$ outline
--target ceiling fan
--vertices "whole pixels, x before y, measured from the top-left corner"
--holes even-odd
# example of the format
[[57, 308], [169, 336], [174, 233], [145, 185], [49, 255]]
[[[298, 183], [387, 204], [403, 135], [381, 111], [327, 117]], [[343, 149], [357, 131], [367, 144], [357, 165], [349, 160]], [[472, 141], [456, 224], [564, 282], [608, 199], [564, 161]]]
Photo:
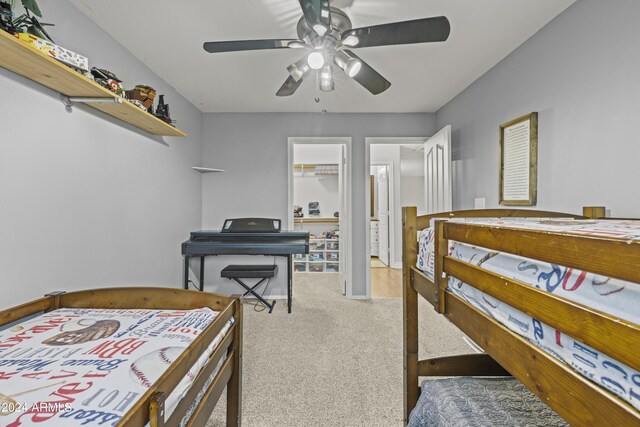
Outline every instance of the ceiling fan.
[[354, 53], [351, 49], [367, 47], [447, 41], [450, 32], [449, 20], [443, 16], [391, 23], [354, 29], [348, 16], [341, 10], [331, 6], [329, 0], [299, 0], [304, 15], [297, 24], [298, 39], [277, 39], [206, 42], [203, 47], [207, 52], [212, 53], [289, 48], [305, 50], [305, 54], [301, 59], [287, 67], [289, 77], [275, 95], [280, 96], [292, 96], [312, 70], [317, 70], [318, 87], [321, 91], [328, 92], [334, 89], [333, 74], [334, 64], [347, 75], [375, 95], [382, 93], [390, 87], [391, 83]]

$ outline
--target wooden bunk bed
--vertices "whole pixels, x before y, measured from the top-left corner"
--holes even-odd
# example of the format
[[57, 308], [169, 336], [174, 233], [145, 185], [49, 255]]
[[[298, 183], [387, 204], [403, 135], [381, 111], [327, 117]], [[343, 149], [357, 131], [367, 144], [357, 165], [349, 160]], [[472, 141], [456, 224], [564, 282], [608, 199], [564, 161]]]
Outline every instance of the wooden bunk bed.
[[[197, 334], [193, 326], [188, 332], [195, 336], [187, 347], [182, 349], [178, 356], [157, 371], [158, 379], [145, 389], [125, 412], [109, 416], [96, 410], [79, 412], [75, 415], [78, 425], [108, 422], [118, 416], [117, 426], [125, 427], [159, 427], [185, 425], [190, 427], [204, 426], [223, 391], [227, 389], [226, 413], [228, 426], [241, 426], [242, 314], [241, 298], [235, 296], [229, 297], [217, 294], [167, 288], [133, 287], [129, 288], [107, 288], [65, 293], [56, 292], [22, 305], [0, 312], [0, 325], [3, 331], [29, 331], [28, 326], [43, 317], [74, 311], [112, 313], [110, 318], [117, 319], [120, 312], [160, 313], [165, 316], [196, 311], [196, 318], [210, 314], [210, 323], [201, 326]], [[11, 399], [16, 394], [24, 395], [24, 390], [8, 390], [8, 383], [3, 380], [1, 386], [4, 421], [8, 420], [15, 410], [22, 416], [9, 425], [30, 425], [33, 421], [41, 422], [50, 415], [51, 421], [56, 426], [74, 417], [74, 411], [86, 402], [86, 395], [66, 408], [68, 415], [59, 407], [50, 410], [57, 413], [34, 415], [37, 420], [25, 413], [26, 407], [16, 407], [6, 412], [7, 401], [16, 406], [20, 398]], [[165, 401], [187, 375], [191, 381], [182, 398], [165, 415]], [[80, 391], [81, 385], [71, 385], [68, 378], [66, 384], [47, 391], [49, 396], [67, 396]], [[97, 393], [95, 400], [103, 399], [100, 408], [108, 401], [125, 402], [123, 398], [116, 399]], [[56, 349], [72, 348], [63, 341], [47, 340]], [[108, 348], [112, 341], [102, 339], [94, 341], [97, 348]], [[13, 337], [3, 342], [0, 347], [7, 347], [20, 340]], [[46, 328], [40, 326], [35, 328], [34, 334], [43, 332]], [[144, 323], [151, 315], [137, 323], [152, 326]], [[128, 328], [127, 332], [135, 331], [136, 325]], [[114, 353], [120, 344], [113, 344], [112, 348]], [[196, 364], [202, 367], [193, 374]], [[70, 371], [58, 377], [71, 376]]]
[[[418, 377], [461, 377], [514, 376], [572, 426], [610, 425], [621, 426], [640, 425], [640, 412], [631, 405], [579, 373], [448, 289], [449, 278], [453, 277], [583, 343], [638, 371], [640, 367], [640, 326], [608, 314], [449, 256], [449, 242], [453, 241], [589, 272], [599, 275], [640, 284], [640, 241], [543, 231], [491, 226], [444, 220], [450, 218], [497, 218], [512, 217], [555, 218], [570, 217], [574, 218], [601, 217], [588, 208], [583, 209], [584, 216], [526, 210], [476, 210], [451, 212], [417, 217], [416, 207], [404, 207], [403, 212], [403, 275], [404, 415], [406, 423], [421, 394]], [[418, 294], [426, 299], [429, 303], [483, 349], [485, 353], [445, 357], [423, 360], [418, 359]], [[429, 227], [433, 219], [435, 223], [433, 281], [417, 267], [418, 251], [417, 232]]]

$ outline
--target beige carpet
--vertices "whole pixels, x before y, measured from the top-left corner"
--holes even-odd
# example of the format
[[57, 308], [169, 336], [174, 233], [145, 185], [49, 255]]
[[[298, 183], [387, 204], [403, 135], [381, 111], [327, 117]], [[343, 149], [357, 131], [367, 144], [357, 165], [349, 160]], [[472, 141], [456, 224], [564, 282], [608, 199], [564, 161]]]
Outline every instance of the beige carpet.
[[[337, 275], [300, 273], [295, 276], [293, 314], [286, 314], [286, 302], [279, 300], [272, 314], [254, 312], [252, 304], [245, 304], [243, 391], [243, 426], [258, 426], [402, 426], [402, 301], [398, 299], [376, 299], [369, 301], [346, 300], [340, 293]], [[429, 346], [428, 356], [434, 356], [470, 352], [459, 331], [425, 304], [421, 314], [421, 325], [429, 324], [431, 329], [429, 337], [421, 333], [422, 343]], [[224, 399], [218, 404], [207, 426], [225, 426]]]

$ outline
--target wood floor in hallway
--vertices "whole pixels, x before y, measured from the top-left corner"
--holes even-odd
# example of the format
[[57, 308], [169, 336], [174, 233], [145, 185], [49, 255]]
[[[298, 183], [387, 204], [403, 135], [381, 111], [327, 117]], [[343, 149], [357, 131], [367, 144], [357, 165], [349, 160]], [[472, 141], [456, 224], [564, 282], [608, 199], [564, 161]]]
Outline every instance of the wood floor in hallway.
[[371, 298], [401, 298], [402, 294], [402, 269], [394, 269], [387, 267], [376, 267], [371, 269]]

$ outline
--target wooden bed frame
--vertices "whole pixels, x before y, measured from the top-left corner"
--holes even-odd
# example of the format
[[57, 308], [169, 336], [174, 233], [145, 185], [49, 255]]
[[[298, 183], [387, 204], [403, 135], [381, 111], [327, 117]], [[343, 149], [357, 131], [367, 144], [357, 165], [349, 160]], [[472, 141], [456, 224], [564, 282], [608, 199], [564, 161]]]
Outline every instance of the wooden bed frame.
[[[434, 246], [435, 260], [433, 281], [416, 267], [418, 249], [417, 232], [430, 226], [431, 219], [443, 218], [502, 217], [596, 217], [588, 207], [583, 210], [585, 216], [527, 210], [476, 210], [451, 212], [417, 217], [416, 207], [403, 207], [403, 274], [404, 416], [406, 422], [419, 397], [419, 376], [492, 376], [513, 375], [570, 424], [583, 426], [602, 425], [640, 425], [640, 413], [630, 405], [584, 377], [568, 366], [494, 320], [446, 289], [448, 284], [447, 275], [451, 275], [614, 358], [636, 370], [640, 369], [640, 326], [584, 306], [448, 256], [449, 239], [591, 272], [640, 284], [640, 244], [626, 242], [616, 239], [571, 235], [559, 232], [535, 231], [436, 221]], [[484, 349], [486, 353], [418, 360], [418, 295], [424, 297], [437, 312], [445, 316], [463, 332]]]
[[[237, 296], [229, 297], [212, 293], [168, 288], [133, 287], [129, 288], [108, 288], [74, 292], [54, 292], [34, 301], [0, 312], [0, 326], [12, 323], [33, 315], [61, 308], [145, 309], [160, 309], [187, 310], [207, 307], [221, 313], [189, 346], [156, 382], [123, 417], [117, 425], [121, 427], [143, 427], [148, 421], [152, 427], [174, 426], [178, 424], [207, 382], [220, 360], [227, 354], [227, 358], [209, 386], [186, 426], [200, 427], [205, 425], [225, 387], [227, 388], [227, 426], [241, 426], [241, 414], [242, 327], [243, 323], [241, 298]], [[234, 324], [197, 376], [189, 390], [166, 422], [164, 416], [164, 401], [232, 317]]]

